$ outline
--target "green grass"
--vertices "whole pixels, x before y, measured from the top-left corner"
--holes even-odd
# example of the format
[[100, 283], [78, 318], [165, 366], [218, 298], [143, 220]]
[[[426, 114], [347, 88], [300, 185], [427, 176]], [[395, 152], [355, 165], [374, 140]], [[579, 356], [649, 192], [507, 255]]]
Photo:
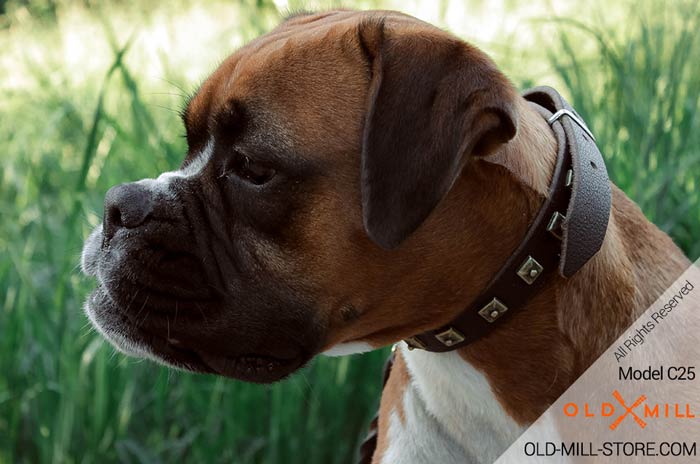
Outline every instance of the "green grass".
[[[21, 12], [6, 21], [12, 26], [0, 31], [0, 59], [7, 58], [12, 50], [28, 53], [11, 58], [22, 70], [21, 85], [10, 85], [12, 68], [3, 67], [0, 107], [1, 172], [0, 181], [0, 463], [123, 462], [349, 463], [377, 404], [384, 351], [343, 359], [320, 358], [290, 380], [268, 387], [173, 371], [117, 354], [89, 329], [80, 306], [92, 283], [79, 275], [77, 265], [83, 239], [100, 218], [103, 193], [113, 184], [154, 175], [177, 166], [185, 149], [176, 109], [206, 71], [192, 79], [181, 64], [197, 57], [162, 56], [157, 78], [147, 72], [142, 40], [125, 19], [100, 11], [80, 16], [99, 31], [98, 36], [86, 35], [98, 50], [84, 69], [73, 69], [57, 51], [59, 26], [47, 19], [27, 19]], [[528, 63], [551, 64], [545, 75], [530, 74], [520, 61], [516, 42], [495, 54], [497, 61], [522, 87], [543, 83], [559, 85], [591, 125], [606, 156], [612, 179], [640, 204], [647, 215], [669, 233], [693, 260], [700, 255], [700, 116], [697, 109], [700, 98], [700, 19], [696, 6], [678, 1], [672, 10], [658, 1], [626, 9], [626, 21], [590, 27], [592, 21], [561, 19], [534, 22], [528, 27], [552, 30], [539, 39], [539, 51], [528, 58]], [[255, 36], [273, 25], [278, 12], [270, 2], [241, 2], [221, 38], [234, 34], [238, 42]], [[130, 3], [118, 4], [131, 15], [168, 16], [173, 10], [155, 8], [144, 13]], [[232, 48], [224, 43], [218, 51], [220, 59]]]
[[[590, 124], [605, 155], [611, 178], [638, 202], [647, 216], [663, 230], [670, 234], [691, 258], [700, 256], [700, 81], [700, 36], [697, 32], [700, 25], [700, 3], [676, 2], [674, 10], [653, 7], [654, 3], [642, 3], [629, 10], [629, 21], [614, 31], [594, 28], [575, 20], [563, 19], [558, 22], [562, 30], [559, 47], [548, 52], [548, 56], [570, 95], [572, 104]], [[582, 38], [591, 40], [596, 52], [591, 56], [578, 56], [576, 45]]]

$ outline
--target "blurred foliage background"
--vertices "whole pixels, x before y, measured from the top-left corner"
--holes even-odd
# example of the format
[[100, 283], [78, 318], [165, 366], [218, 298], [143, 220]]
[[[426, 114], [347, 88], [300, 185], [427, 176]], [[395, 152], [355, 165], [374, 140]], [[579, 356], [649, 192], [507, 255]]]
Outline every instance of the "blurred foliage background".
[[[80, 308], [91, 283], [80, 276], [77, 265], [83, 239], [100, 220], [103, 195], [110, 186], [177, 168], [184, 153], [183, 129], [177, 114], [186, 97], [226, 55], [246, 41], [272, 28], [287, 9], [340, 7], [338, 2], [270, 1], [136, 1], [0, 0], [0, 341], [0, 463], [167, 463], [171, 462], [234, 463], [353, 463], [356, 449], [377, 406], [384, 351], [340, 359], [320, 358], [290, 380], [268, 387], [173, 371], [118, 355], [91, 330]], [[700, 115], [700, 18], [697, 2], [651, 0], [611, 2], [541, 1], [494, 0], [365, 1], [344, 4], [350, 7], [399, 9], [444, 27], [485, 49], [520, 88], [551, 84], [568, 96], [596, 133], [612, 179], [695, 260], [700, 254]]]

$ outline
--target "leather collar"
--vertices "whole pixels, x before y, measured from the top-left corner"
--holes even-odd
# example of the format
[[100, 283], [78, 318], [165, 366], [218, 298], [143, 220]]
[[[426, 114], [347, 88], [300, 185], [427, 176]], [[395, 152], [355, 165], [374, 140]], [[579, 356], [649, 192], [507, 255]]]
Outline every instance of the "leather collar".
[[448, 325], [416, 335], [405, 340], [411, 350], [416, 348], [434, 352], [444, 352], [461, 348], [485, 336], [520, 308], [533, 296], [541, 290], [556, 270], [565, 278], [572, 277], [600, 248], [606, 233], [611, 205], [611, 188], [605, 164], [592, 134], [581, 118], [556, 90], [549, 87], [537, 87], [522, 94], [548, 121], [557, 139], [558, 145], [557, 159], [547, 196], [518, 247], [477, 298]]

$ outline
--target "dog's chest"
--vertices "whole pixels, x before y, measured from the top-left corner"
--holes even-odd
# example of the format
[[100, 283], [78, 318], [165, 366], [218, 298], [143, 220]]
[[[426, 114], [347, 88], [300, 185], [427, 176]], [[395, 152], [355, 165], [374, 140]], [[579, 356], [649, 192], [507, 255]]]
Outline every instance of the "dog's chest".
[[436, 354], [419, 350], [409, 351], [402, 347], [402, 352], [410, 377], [410, 383], [406, 386], [402, 399], [403, 417], [394, 409], [390, 414], [387, 435], [387, 446], [381, 462], [396, 464], [411, 463], [415, 464], [439, 462], [443, 464], [492, 463], [517, 437], [525, 429], [508, 416], [495, 397], [485, 376], [474, 368], [455, 353]]

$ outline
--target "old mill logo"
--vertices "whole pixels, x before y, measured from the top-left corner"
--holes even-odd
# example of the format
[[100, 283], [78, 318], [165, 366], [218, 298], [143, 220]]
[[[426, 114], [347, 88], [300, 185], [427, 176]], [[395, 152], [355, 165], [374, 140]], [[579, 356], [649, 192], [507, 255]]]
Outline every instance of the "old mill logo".
[[692, 419], [696, 417], [689, 404], [669, 403], [650, 403], [645, 395], [641, 395], [629, 404], [617, 390], [612, 393], [615, 402], [603, 402], [598, 406], [587, 403], [580, 404], [573, 402], [566, 403], [563, 407], [564, 416], [572, 418], [579, 417], [590, 419], [598, 417], [612, 418], [609, 428], [614, 430], [624, 421], [630, 418], [642, 429], [646, 428], [648, 420], [661, 418], [672, 419]]

